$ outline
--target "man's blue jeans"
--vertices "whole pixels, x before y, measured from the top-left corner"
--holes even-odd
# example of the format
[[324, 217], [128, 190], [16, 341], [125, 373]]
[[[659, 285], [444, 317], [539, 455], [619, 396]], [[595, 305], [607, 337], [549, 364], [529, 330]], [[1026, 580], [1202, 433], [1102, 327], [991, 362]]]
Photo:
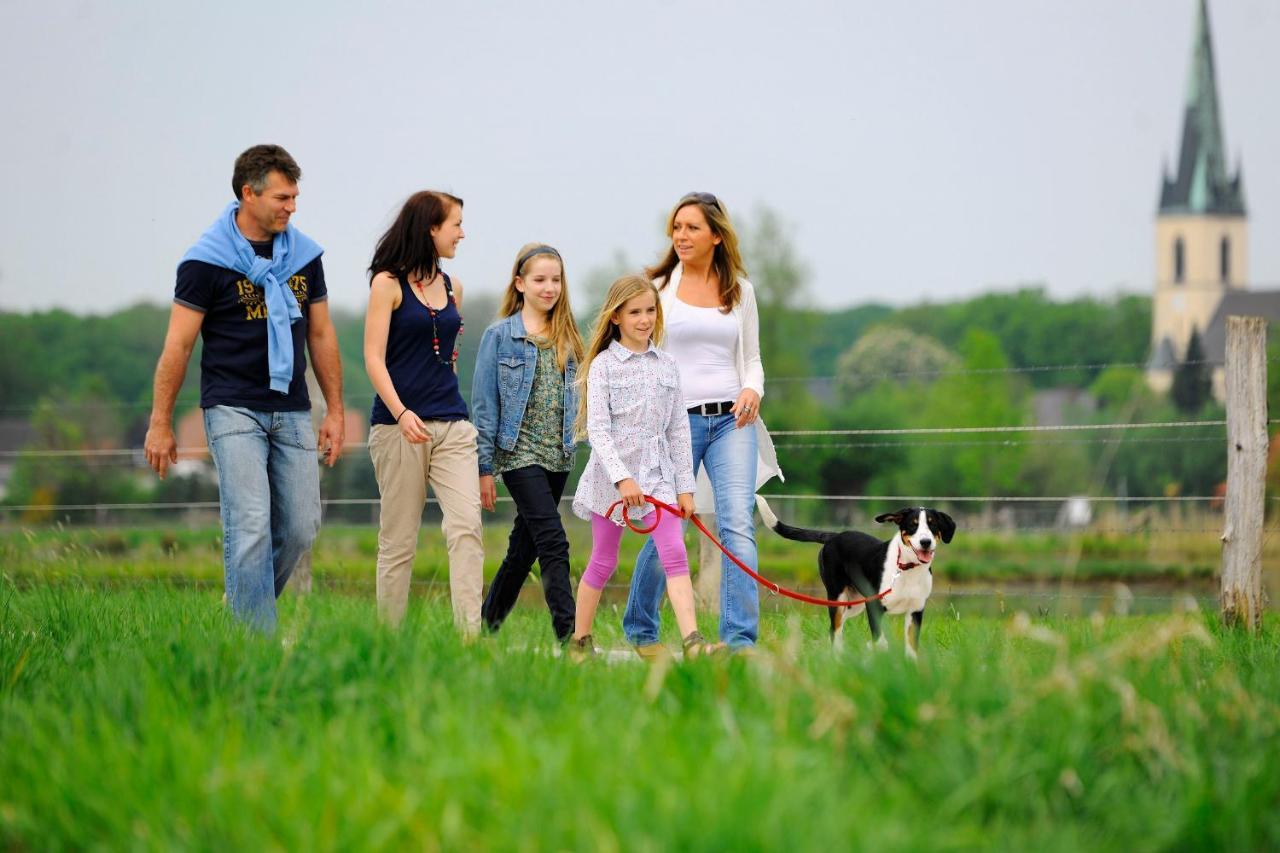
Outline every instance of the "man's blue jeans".
[[234, 616], [260, 630], [271, 632], [276, 624], [276, 600], [301, 556], [309, 550], [320, 527], [319, 474], [315, 435], [309, 411], [267, 412], [237, 407], [215, 406], [204, 410], [204, 422], [210, 450], [218, 472], [224, 543], [225, 598]]
[[[703, 465], [712, 484], [720, 538], [725, 547], [754, 569], [758, 568], [753, 511], [757, 468], [756, 429], [750, 425], [738, 430], [732, 414], [712, 416], [690, 414], [694, 471]], [[658, 560], [656, 549], [649, 538], [638, 555], [623, 623], [626, 638], [634, 645], [647, 645], [658, 642], [660, 622], [659, 611], [665, 586], [665, 577]], [[722, 557], [722, 569], [719, 638], [731, 647], [753, 646], [758, 638], [759, 600], [756, 582], [726, 557]]]

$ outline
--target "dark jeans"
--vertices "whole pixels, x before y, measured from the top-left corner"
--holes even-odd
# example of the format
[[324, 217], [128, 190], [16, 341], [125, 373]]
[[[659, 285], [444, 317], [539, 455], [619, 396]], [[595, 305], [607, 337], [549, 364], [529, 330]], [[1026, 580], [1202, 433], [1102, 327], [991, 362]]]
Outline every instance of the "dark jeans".
[[504, 472], [501, 476], [517, 507], [517, 514], [509, 540], [507, 553], [491, 584], [481, 612], [483, 622], [489, 630], [496, 631], [514, 606], [535, 559], [539, 562], [544, 594], [557, 638], [562, 641], [571, 637], [574, 629], [575, 609], [569, 570], [569, 546], [559, 510], [559, 503], [568, 479], [568, 472], [550, 472], [539, 466], [528, 466]]

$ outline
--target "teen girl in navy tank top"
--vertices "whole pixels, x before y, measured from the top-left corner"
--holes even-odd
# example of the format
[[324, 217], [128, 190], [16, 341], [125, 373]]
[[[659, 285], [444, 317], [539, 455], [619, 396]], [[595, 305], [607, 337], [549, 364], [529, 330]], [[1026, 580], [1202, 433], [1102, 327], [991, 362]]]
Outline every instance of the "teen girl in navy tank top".
[[[401, 403], [424, 420], [456, 421], [466, 419], [468, 415], [451, 358], [456, 349], [463, 320], [455, 301], [450, 276], [442, 272], [447, 297], [446, 306], [434, 312], [424, 304], [410, 286], [407, 275], [398, 275], [401, 294], [400, 307], [391, 313], [386, 344], [385, 364]], [[380, 397], [375, 395], [371, 416], [371, 424], [396, 424], [396, 418]]]
[[441, 261], [453, 258], [463, 237], [462, 200], [433, 190], [413, 193], [376, 246], [370, 266], [370, 294], [365, 326], [365, 367], [377, 396], [372, 407], [369, 449], [380, 494], [376, 588], [379, 614], [394, 625], [404, 617], [408, 603], [412, 570], [423, 512], [429, 493], [438, 501], [449, 560], [449, 582], [455, 623], [465, 636], [480, 632], [483, 577], [483, 551], [477, 434], [460, 395], [455, 371], [458, 339], [462, 333], [463, 285], [442, 272]]

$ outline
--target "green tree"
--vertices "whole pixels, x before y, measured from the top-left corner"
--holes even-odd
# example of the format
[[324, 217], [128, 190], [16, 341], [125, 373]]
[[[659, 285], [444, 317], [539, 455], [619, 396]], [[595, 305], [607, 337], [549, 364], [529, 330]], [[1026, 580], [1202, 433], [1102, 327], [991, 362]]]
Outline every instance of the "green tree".
[[1175, 371], [1170, 392], [1171, 398], [1179, 411], [1185, 414], [1197, 414], [1211, 398], [1212, 382], [1209, 366], [1205, 363], [1203, 349], [1198, 331], [1193, 328], [1185, 358]]
[[[967, 334], [961, 344], [960, 351], [966, 373], [942, 380], [947, 391], [939, 395], [938, 405], [928, 407], [938, 426], [1010, 426], [1026, 424], [1030, 419], [1030, 389], [1022, 376], [1004, 371], [1011, 366], [999, 339], [991, 333], [974, 329]], [[954, 460], [955, 480], [970, 495], [1025, 494], [1030, 484], [1023, 484], [1019, 478], [1026, 445], [998, 447], [990, 444], [977, 445], [969, 444], [963, 448], [939, 450], [946, 458]], [[934, 489], [942, 489], [952, 479], [937, 476]], [[990, 441], [992, 436], [975, 436], [981, 440]], [[962, 438], [956, 443], [968, 443], [972, 439]]]
[[1114, 411], [1120, 411], [1137, 403], [1154, 400], [1154, 396], [1141, 369], [1125, 365], [1106, 368], [1088, 388], [1100, 407]]
[[[1023, 425], [1029, 418], [1029, 389], [1019, 376], [1003, 371], [1009, 364], [995, 335], [974, 328], [967, 333], [959, 348], [964, 371], [929, 383], [910, 384], [896, 391], [896, 406], [909, 414], [910, 426], [932, 428]], [[912, 437], [910, 451], [904, 454], [905, 465], [876, 475], [868, 487], [873, 491], [889, 494], [925, 496], [951, 495], [984, 496], [1025, 493], [1033, 487], [1019, 480], [1026, 445], [994, 446], [989, 436], [981, 435]]]
[[756, 295], [759, 323], [761, 357], [766, 377], [766, 396], [761, 408], [769, 426], [775, 429], [813, 429], [820, 417], [819, 408], [808, 386], [807, 378], [813, 376], [802, 320], [797, 311], [806, 301], [809, 272], [795, 250], [788, 225], [769, 207], [759, 207], [738, 226], [745, 264]]
[[131, 468], [131, 459], [113, 454], [95, 454], [94, 451], [115, 450], [123, 447], [124, 427], [120, 408], [97, 386], [58, 400], [43, 398], [36, 405], [32, 421], [36, 437], [25, 453], [17, 458], [5, 501], [11, 505], [31, 505], [42, 506], [123, 502], [138, 500], [142, 492]]
[[[1100, 481], [1091, 487], [1100, 492], [1121, 493], [1138, 498], [1170, 494], [1209, 495], [1225, 477], [1225, 439], [1221, 427], [1186, 427], [1162, 430], [1130, 430], [1122, 426], [1113, 431], [1090, 434], [1090, 471]], [[1094, 417], [1097, 423], [1122, 424], [1186, 420], [1168, 395], [1157, 394], [1150, 389], [1140, 371], [1130, 368], [1109, 368], [1092, 386], [1100, 405]], [[1195, 413], [1204, 420], [1222, 420], [1224, 410], [1211, 400]]]
[[[163, 343], [169, 315], [168, 307], [140, 304], [106, 315], [79, 316], [60, 310], [27, 314], [0, 313], [0, 400], [9, 405], [26, 400], [30, 404], [44, 394], [60, 395], [87, 389], [97, 395], [131, 404], [149, 400], [153, 371]], [[195, 383], [184, 386], [183, 397], [194, 397]]]
[[896, 325], [882, 324], [868, 331], [843, 353], [836, 362], [835, 385], [837, 393], [847, 398], [866, 391], [888, 377], [898, 382], [916, 381], [930, 384], [943, 373], [955, 370], [961, 363], [955, 354], [933, 338]]
[[1027, 287], [1012, 293], [993, 293], [954, 303], [918, 305], [899, 311], [890, 318], [899, 326], [925, 331], [949, 348], [957, 349], [970, 329], [982, 329], [994, 335], [1012, 367], [1066, 366], [1060, 370], [1031, 372], [1027, 378], [1038, 387], [1072, 386], [1084, 387], [1104, 369], [1098, 365], [1140, 363], [1146, 358], [1151, 319], [1149, 297], [1125, 296], [1109, 300], [1086, 298], [1054, 303], [1041, 287]]
[[800, 308], [795, 311], [798, 325], [806, 332], [803, 343], [807, 349], [810, 370], [813, 375], [832, 378], [837, 372], [836, 365], [839, 357], [871, 329], [885, 322], [895, 314], [894, 309], [884, 305], [869, 304], [845, 309], [834, 309]]

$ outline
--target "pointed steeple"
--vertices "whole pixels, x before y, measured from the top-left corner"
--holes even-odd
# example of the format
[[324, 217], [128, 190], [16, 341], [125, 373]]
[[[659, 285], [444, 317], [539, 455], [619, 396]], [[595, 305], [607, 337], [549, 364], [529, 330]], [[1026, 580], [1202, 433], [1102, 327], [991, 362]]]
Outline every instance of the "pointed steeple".
[[1161, 214], [1175, 213], [1244, 215], [1245, 210], [1240, 166], [1233, 177], [1228, 175], [1218, 100], [1211, 38], [1206, 0], [1200, 0], [1189, 75], [1178, 171], [1175, 177], [1164, 176], [1159, 210]]

